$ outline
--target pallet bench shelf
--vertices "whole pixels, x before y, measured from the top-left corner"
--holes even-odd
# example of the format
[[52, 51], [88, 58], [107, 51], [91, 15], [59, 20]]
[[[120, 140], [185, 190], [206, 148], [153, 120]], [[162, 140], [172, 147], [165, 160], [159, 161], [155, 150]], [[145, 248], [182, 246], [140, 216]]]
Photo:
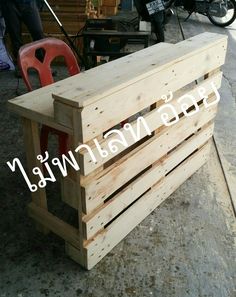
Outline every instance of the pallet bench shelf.
[[[42, 167], [35, 157], [40, 154], [39, 137], [40, 124], [45, 124], [70, 134], [70, 149], [73, 153], [79, 145], [87, 144], [94, 154], [95, 162], [89, 150], [84, 146], [74, 155], [81, 170], [68, 169], [68, 175], [62, 179], [62, 200], [78, 211], [78, 229], [72, 226], [48, 212], [46, 193], [44, 187], [32, 194], [32, 201], [29, 206], [29, 215], [37, 222], [38, 226], [52, 231], [64, 239], [66, 244], [66, 253], [85, 268], [90, 269], [96, 264], [135, 227], [205, 163], [209, 155], [210, 143], [214, 127], [214, 118], [217, 112], [217, 104], [213, 104], [218, 95], [213, 89], [213, 84], [218, 90], [221, 84], [222, 74], [220, 67], [224, 64], [228, 39], [222, 35], [210, 33], [204, 33], [177, 44], [159, 44], [98, 67], [9, 101], [9, 107], [23, 118], [26, 152], [29, 173], [36, 166]], [[181, 105], [178, 101], [180, 97], [187, 94], [193, 96], [197, 102], [199, 111], [194, 114], [194, 105], [189, 103], [188, 113], [192, 112], [192, 116], [186, 116], [183, 112]], [[172, 104], [180, 120], [175, 123], [175, 118], [171, 112], [166, 111], [170, 121], [165, 126], [159, 109], [166, 104]], [[211, 105], [205, 107], [203, 98], [199, 94], [199, 88], [204, 88]], [[122, 132], [127, 145], [116, 142], [117, 150], [109, 151]], [[172, 100], [166, 103], [162, 97], [172, 91], [174, 95]], [[130, 130], [140, 132], [137, 142]], [[35, 175], [28, 173], [33, 183], [39, 182]], [[122, 127], [120, 123], [128, 119], [128, 123]], [[143, 119], [151, 133], [147, 133]], [[112, 128], [113, 132], [108, 135]]]

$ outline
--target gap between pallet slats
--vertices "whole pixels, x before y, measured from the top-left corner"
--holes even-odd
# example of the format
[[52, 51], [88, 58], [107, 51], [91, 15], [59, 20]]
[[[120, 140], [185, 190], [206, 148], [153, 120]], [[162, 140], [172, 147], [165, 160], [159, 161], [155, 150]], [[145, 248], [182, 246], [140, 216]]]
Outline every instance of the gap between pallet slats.
[[[92, 162], [91, 157], [89, 153], [86, 149], [80, 151], [81, 157], [81, 162], [80, 166], [81, 174], [86, 176], [99, 167], [115, 156], [119, 154], [127, 148], [117, 143], [118, 150], [117, 153], [111, 153], [105, 158], [101, 157], [101, 156], [96, 148], [95, 144], [91, 145], [90, 146], [92, 150], [97, 161], [97, 163]], [[206, 89], [206, 94], [208, 95], [212, 93], [212, 88], [211, 83], [215, 83], [214, 84], [218, 90], [221, 86], [222, 72], [218, 72], [218, 73], [208, 79], [205, 80], [195, 87], [189, 90], [184, 90], [174, 95], [174, 98], [171, 103], [179, 115], [181, 112], [181, 104], [177, 102], [178, 98], [185, 94], [192, 95], [198, 103], [201, 99], [197, 91], [199, 87]], [[163, 125], [160, 114], [157, 109], [155, 109], [148, 113], [143, 116], [150, 130], [153, 131], [157, 129]], [[123, 134], [129, 146], [133, 145], [135, 141], [130, 132], [125, 130], [122, 127], [119, 131]], [[102, 148], [109, 151], [108, 144], [111, 140], [117, 139], [117, 134], [107, 138], [100, 142]], [[141, 130], [140, 138], [145, 137], [147, 133], [143, 127]], [[131, 123], [134, 130], [137, 131], [137, 125], [136, 120]], [[171, 112], [166, 111], [171, 119]], [[162, 103], [164, 104], [164, 100]]]
[[[166, 94], [170, 91], [176, 91], [207, 73], [219, 67], [225, 62], [226, 39], [222, 38], [216, 45], [212, 43], [212, 47], [197, 52], [186, 58], [173, 60], [169, 65], [160, 71], [158, 66], [154, 63], [152, 67], [157, 70], [152, 75], [144, 76], [140, 79], [119, 89], [105, 97], [101, 96], [100, 100], [85, 107], [80, 111], [81, 115], [81, 122], [77, 123], [80, 128], [81, 142], [85, 142], [93, 138], [134, 114], [156, 102], [164, 94]], [[54, 105], [55, 117], [58, 122], [66, 126], [70, 127], [71, 120], [66, 120], [65, 114], [61, 119], [61, 114], [60, 110], [64, 104], [60, 104], [55, 100]], [[72, 104], [73, 100], [67, 99], [67, 105]], [[110, 82], [111, 79], [107, 73]], [[102, 68], [101, 73], [102, 76]]]
[[212, 135], [213, 131], [214, 124], [212, 122], [203, 129], [198, 132], [187, 141], [185, 141], [172, 152], [163, 159], [160, 160], [150, 169], [134, 181], [125, 188], [114, 197], [102, 206], [97, 209], [91, 214], [83, 217], [84, 227], [86, 231], [85, 238], [88, 239], [93, 236], [115, 217], [122, 211], [126, 208], [141, 195], [151, 187], [179, 164], [192, 153], [197, 149], [207, 142]]
[[138, 147], [108, 168], [99, 175], [91, 178], [81, 176], [81, 186], [85, 188], [86, 209], [83, 210], [87, 215], [97, 207], [103, 204], [103, 201], [119, 188], [126, 183], [133, 177], [150, 165], [165, 155], [169, 151], [175, 147], [183, 141], [189, 136], [214, 118], [217, 111], [217, 106], [213, 106], [207, 109], [203, 106], [201, 106], [200, 111], [196, 114], [190, 117], [184, 117], [176, 124], [170, 127], [166, 127], [161, 133], [156, 135], [152, 138]]
[[136, 226], [159, 205], [181, 185], [185, 181], [205, 163], [209, 154], [210, 147], [210, 143], [208, 143], [185, 161], [170, 174], [152, 188], [153, 189], [138, 200], [138, 201], [103, 231], [91, 241], [89, 241], [85, 244], [88, 260], [88, 264], [87, 269], [90, 269], [98, 262], [121, 240]]

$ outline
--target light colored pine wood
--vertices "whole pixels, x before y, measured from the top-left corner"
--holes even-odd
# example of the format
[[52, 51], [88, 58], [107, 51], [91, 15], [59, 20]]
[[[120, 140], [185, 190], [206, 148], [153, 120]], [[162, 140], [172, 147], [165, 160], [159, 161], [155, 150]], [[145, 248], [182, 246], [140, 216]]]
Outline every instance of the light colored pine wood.
[[[90, 139], [114, 126], [131, 115], [140, 111], [159, 100], [163, 94], [167, 94], [170, 90], [174, 92], [203, 75], [208, 67], [209, 70], [224, 64], [225, 50], [221, 45], [216, 49], [210, 49], [196, 56], [195, 59], [184, 60], [177, 63], [151, 77], [142, 80], [106, 97], [103, 99], [82, 109], [81, 116], [81, 123], [78, 124], [82, 126], [83, 133], [82, 138], [84, 143], [85, 142]], [[203, 64], [209, 56], [210, 58], [208, 64]], [[216, 50], [219, 54], [219, 60], [216, 56]], [[176, 76], [181, 79], [176, 80]], [[196, 69], [195, 65], [199, 65]]]
[[85, 226], [86, 232], [86, 240], [92, 237], [123, 210], [155, 184], [159, 180], [165, 177], [166, 174], [176, 166], [197, 149], [209, 140], [213, 133], [213, 129], [214, 125], [211, 124], [205, 128], [206, 129], [201, 130], [195, 135], [187, 141], [182, 143], [179, 147], [164, 158], [160, 160], [155, 164], [146, 172], [129, 185], [110, 200], [106, 203], [97, 209], [92, 213], [83, 217], [83, 221]]
[[[58, 129], [72, 135], [72, 130], [69, 128], [59, 124], [55, 122], [54, 117], [53, 99], [52, 96], [53, 93], [60, 93], [66, 89], [70, 89], [77, 85], [77, 91], [82, 90], [79, 85], [82, 78], [87, 72], [89, 73], [94, 71], [94, 69], [84, 72], [82, 72], [74, 76], [66, 78], [55, 83], [22, 95], [8, 101], [8, 106], [10, 110], [24, 117], [29, 118], [38, 122], [46, 124], [51, 127], [58, 128]], [[100, 75], [100, 71], [95, 70], [97, 71], [97, 78], [91, 83], [90, 81], [90, 88], [97, 81]], [[113, 70], [117, 68], [112, 66]], [[87, 80], [87, 74], [86, 77]]]
[[[96, 136], [104, 149], [108, 145], [108, 141], [116, 137], [104, 141], [103, 134], [126, 118], [133, 118], [145, 108], [146, 112], [144, 117], [153, 135], [148, 138], [142, 133], [140, 142], [134, 143], [130, 135], [121, 128], [129, 147], [125, 150], [121, 147], [119, 153], [103, 159], [97, 155], [97, 164], [91, 164], [86, 150], [74, 155], [82, 171], [70, 170], [62, 187], [64, 194], [63, 200], [78, 211], [78, 229], [69, 225], [47, 211], [47, 203], [45, 189], [32, 194], [33, 201], [29, 206], [29, 213], [39, 224], [59, 235], [66, 243], [66, 254], [89, 270], [97, 263], [136, 226], [200, 167], [204, 164], [209, 153], [209, 140], [213, 131], [213, 120], [217, 111], [217, 105], [206, 108], [202, 103], [198, 113], [190, 117], [184, 117], [176, 100], [183, 94], [192, 94], [200, 102], [200, 98], [196, 96], [197, 88], [201, 86], [206, 88], [211, 100], [216, 99], [210, 88], [210, 82], [214, 81], [216, 87], [220, 87], [222, 74], [218, 68], [224, 63], [227, 38], [216, 34], [206, 33], [175, 45], [166, 45], [160, 44], [88, 71], [10, 101], [11, 109], [24, 117], [24, 137], [27, 153], [27, 162], [30, 169], [39, 165], [36, 158], [40, 154], [39, 135], [39, 124], [46, 123], [70, 134], [70, 148], [72, 153], [79, 144], [86, 143], [94, 149], [93, 140]], [[181, 116], [180, 121], [170, 127], [164, 126], [160, 119], [160, 115], [154, 107], [162, 105], [161, 96], [173, 90], [175, 97], [171, 102]], [[201, 78], [202, 82], [198, 86], [193, 86], [194, 80]], [[31, 176], [33, 183], [39, 182], [35, 176]], [[56, 99], [53, 106], [52, 94]], [[135, 120], [132, 125], [136, 128]]]
[[[156, 71], [156, 72], [148, 76], [143, 75], [143, 78], [139, 80], [126, 85], [122, 88], [103, 97], [88, 106], [84, 107], [81, 112], [81, 123], [78, 123], [82, 128], [83, 133], [81, 142], [85, 142], [93, 138], [124, 120], [132, 114], [134, 114], [149, 106], [159, 100], [163, 94], [167, 94], [170, 90], [174, 92], [202, 76], [206, 73], [222, 65], [225, 59], [225, 40], [224, 40], [216, 46], [203, 50], [188, 58], [174, 60], [171, 62], [174, 62], [160, 72], [158, 66], [152, 66]], [[66, 122], [59, 117], [59, 108], [56, 100], [54, 105], [55, 111], [55, 117], [58, 122], [59, 123], [69, 127], [70, 121]], [[67, 99], [67, 104], [76, 102], [70, 99]], [[147, 71], [143, 70], [145, 74], [149, 72]], [[111, 86], [112, 84], [111, 78], [107, 81], [111, 81]], [[177, 76], [179, 79], [175, 80]], [[207, 59], [207, 65], [205, 62]]]
[[116, 162], [97, 176], [89, 176], [85, 177], [81, 176], [81, 186], [85, 188], [86, 210], [87, 215], [97, 207], [103, 204], [103, 201], [107, 198], [114, 192], [143, 170], [165, 155], [169, 151], [179, 144], [185, 139], [214, 118], [218, 108], [214, 106], [205, 110], [205, 107], [201, 107], [200, 112], [190, 117], [184, 117], [176, 124], [170, 127], [166, 127], [163, 131], [141, 145], [126, 155], [117, 162]]
[[[88, 175], [93, 171], [118, 154], [125, 150], [124, 146], [117, 144], [119, 149], [117, 153], [111, 153], [105, 158], [101, 157], [95, 145], [92, 141], [90, 146], [95, 156], [97, 163], [91, 162], [91, 158], [89, 152], [85, 149], [80, 151], [81, 157], [81, 162], [83, 165], [80, 172], [84, 175]], [[223, 73], [219, 72], [210, 78], [204, 81], [198, 85], [193, 88], [183, 90], [174, 94], [174, 98], [171, 103], [179, 115], [182, 111], [181, 106], [177, 101], [180, 97], [186, 93], [195, 97], [198, 103], [201, 99], [197, 91], [200, 86], [206, 89], [206, 95], [212, 93], [212, 88], [210, 84], [212, 81], [218, 89], [221, 85], [222, 74]], [[157, 109], [155, 109], [143, 116], [147, 124], [151, 131], [155, 131], [163, 125], [160, 114]], [[125, 130], [122, 127], [120, 130], [124, 136], [129, 146], [133, 145], [135, 141], [130, 132]], [[108, 144], [111, 140], [117, 139], [117, 134], [101, 141], [99, 141], [101, 147], [109, 151]], [[136, 120], [134, 120], [131, 124], [135, 132], [137, 128]], [[142, 127], [141, 134], [141, 139], [146, 135], [146, 131]], [[164, 105], [164, 101], [158, 101]], [[171, 112], [167, 112], [171, 118]]]
[[[38, 167], [43, 172], [42, 164], [38, 161], [36, 157], [41, 154], [40, 146], [39, 125], [37, 122], [24, 118], [22, 119], [23, 127], [23, 131], [24, 143], [26, 154], [27, 166], [29, 179], [30, 179], [32, 184], [36, 184], [40, 181], [38, 177], [31, 172], [34, 167]], [[42, 208], [47, 210], [47, 201], [46, 192], [44, 188], [38, 188], [37, 192], [31, 192], [31, 196], [34, 203], [38, 206]], [[37, 230], [45, 234], [49, 232], [46, 228], [39, 224], [37, 224]]]
[[[39, 167], [39, 168], [43, 173], [43, 168], [41, 163], [38, 161], [36, 157], [41, 154], [40, 145], [39, 127], [38, 123], [29, 120], [25, 118], [24, 117], [22, 121], [23, 123], [23, 128], [24, 142], [26, 154], [28, 173], [31, 183], [37, 184], [39, 182], [39, 178], [31, 172], [34, 167]], [[35, 192], [32, 192], [32, 199], [35, 204], [43, 208], [47, 209], [47, 202], [45, 189], [41, 188], [37, 188], [39, 189]]]
[[67, 204], [75, 209], [78, 209], [78, 204], [77, 195], [75, 195], [76, 188], [75, 183], [75, 182], [71, 177], [67, 176], [68, 177], [61, 178], [61, 197], [63, 202], [67, 203]]
[[101, 3], [102, 6], [114, 7], [119, 5], [117, 4], [121, 3], [120, 2], [116, 0], [102, 0]]
[[[122, 63], [129, 65], [131, 63], [139, 65], [141, 62], [140, 75], [153, 74], [157, 67], [159, 72], [171, 65], [171, 60], [175, 59], [175, 62], [180, 62], [186, 58], [196, 54], [202, 50], [213, 47], [222, 42], [225, 51], [226, 37], [216, 34], [207, 33], [193, 38], [183, 44], [182, 41], [179, 45], [167, 45], [162, 48], [162, 45], [155, 49], [152, 47], [131, 55], [110, 63], [98, 67], [75, 76], [56, 83], [39, 90], [34, 91], [29, 94], [25, 94], [9, 102], [9, 107], [14, 111], [23, 116], [43, 123], [70, 134], [72, 133], [71, 128], [55, 123], [54, 116], [52, 93], [56, 94], [57, 99], [69, 90], [72, 90], [82, 100], [86, 100], [86, 105], [91, 103], [90, 97], [95, 99], [98, 95], [102, 98], [107, 95], [106, 91], [114, 92], [134, 82], [136, 71], [137, 69], [129, 67], [129, 71], [125, 71], [124, 75], [121, 75], [121, 69], [127, 69], [127, 66], [122, 67]], [[225, 58], [221, 55], [221, 51], [215, 50], [216, 51], [204, 59], [202, 65], [207, 65], [212, 62], [207, 60], [209, 56], [213, 60], [219, 56], [219, 61]], [[144, 72], [147, 67], [146, 60], [150, 55], [150, 71]], [[86, 86], [83, 81], [87, 81], [87, 89], [91, 90], [91, 94], [87, 97]], [[65, 99], [63, 103], [67, 104], [71, 103], [71, 100]], [[182, 76], [184, 68], [180, 68], [180, 78]], [[112, 73], [118, 73], [113, 80]], [[194, 67], [193, 72], [198, 71], [198, 67]], [[79, 140], [84, 143], [87, 137]], [[201, 61], [197, 61], [194, 65], [199, 65]], [[97, 90], [96, 97], [93, 96]], [[124, 98], [128, 99], [126, 93]], [[112, 110], [114, 110], [114, 106], [112, 103]], [[136, 63], [133, 57], [135, 55]], [[184, 73], [188, 72], [186, 68]], [[96, 81], [96, 84], [90, 83]], [[118, 102], [123, 99], [119, 98]], [[171, 47], [167, 50], [167, 46]], [[130, 73], [130, 77], [126, 76]], [[138, 79], [142, 79], [141, 75]], [[111, 110], [109, 106], [107, 110]], [[115, 109], [119, 109], [118, 105]], [[103, 118], [107, 115], [103, 114]], [[205, 64], [205, 61], [210, 62]], [[171, 79], [172, 76], [167, 76]], [[209, 72], [211, 68], [206, 71]], [[124, 104], [121, 105], [123, 109]], [[156, 64], [154, 67], [152, 64]], [[101, 85], [101, 79], [103, 83]], [[153, 103], [152, 101], [149, 105]], [[109, 85], [110, 89], [108, 90]]]
[[22, 95], [14, 99], [8, 100], [8, 109], [20, 115], [25, 118], [30, 119], [33, 121], [46, 125], [66, 133], [68, 134], [72, 134], [72, 129], [57, 123], [54, 118], [53, 101], [51, 93], [53, 88], [54, 84], [53, 84]]
[[[77, 248], [80, 252], [80, 264], [83, 266], [87, 266], [87, 259], [84, 253], [83, 244], [84, 243], [83, 226], [82, 222], [83, 216], [83, 209], [82, 200], [84, 197], [84, 192], [81, 188], [81, 179], [80, 172], [76, 171], [73, 176], [74, 180], [73, 186], [74, 192], [73, 197], [73, 201], [78, 201], [78, 207], [77, 205], [78, 215], [78, 223], [81, 236], [79, 238], [79, 245], [80, 246], [76, 245]], [[74, 128], [73, 130], [74, 132], [71, 139], [71, 147], [74, 152], [79, 143], [79, 129], [77, 125], [79, 116], [78, 112], [75, 108], [72, 115], [73, 117], [73, 124]], [[79, 155], [75, 154], [75, 157], [78, 164], [80, 164], [80, 162]], [[67, 245], [66, 252], [70, 253], [70, 246]]]
[[149, 192], [142, 197], [111, 224], [103, 231], [85, 245], [85, 249], [87, 250], [88, 264], [87, 269], [91, 269], [97, 263], [119, 242], [132, 230], [148, 215], [168, 197], [184, 182], [206, 162], [210, 149], [210, 145], [208, 142], [205, 146], [190, 157], [159, 183]]
[[68, 256], [73, 260], [83, 266], [84, 266], [84, 261], [83, 257], [84, 257], [80, 250], [76, 247], [67, 242], [65, 242], [65, 251]]
[[33, 219], [65, 240], [76, 246], [79, 248], [79, 233], [77, 229], [68, 224], [63, 221], [42, 208], [38, 206], [37, 206], [33, 203], [29, 203], [28, 208], [29, 216], [33, 218]]
[[[114, 61], [92, 69], [83, 73], [79, 82], [76, 77], [72, 77], [70, 81], [70, 85], [65, 86], [64, 90], [59, 88], [53, 97], [59, 101], [78, 108], [87, 106], [124, 88], [148, 77], [152, 76], [158, 72], [163, 72], [174, 65], [179, 64], [183, 61], [188, 63], [192, 60], [194, 56], [199, 56], [199, 60], [195, 65], [194, 71], [197, 74], [201, 65], [201, 54], [215, 49], [213, 55], [206, 56], [203, 62], [205, 69], [203, 75], [211, 70], [208, 70], [209, 65], [217, 60], [219, 61], [214, 64], [212, 70], [218, 67], [224, 62], [227, 42], [227, 37], [224, 35], [206, 32], [174, 45], [163, 43], [155, 45]], [[187, 71], [184, 66], [181, 70], [181, 79]], [[222, 55], [221, 48], [224, 52]], [[191, 76], [193, 74], [187, 73]], [[180, 85], [181, 80], [179, 79]]]

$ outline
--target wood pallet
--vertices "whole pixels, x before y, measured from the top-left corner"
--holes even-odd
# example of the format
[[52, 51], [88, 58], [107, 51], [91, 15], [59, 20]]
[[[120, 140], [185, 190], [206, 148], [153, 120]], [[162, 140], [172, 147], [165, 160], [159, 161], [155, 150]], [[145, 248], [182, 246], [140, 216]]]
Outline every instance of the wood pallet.
[[100, 6], [100, 14], [104, 16], [111, 16], [116, 15], [118, 11], [118, 7], [114, 6]]
[[[27, 151], [29, 169], [35, 167], [38, 162], [34, 161], [39, 150], [37, 123], [43, 123], [71, 134], [71, 150], [73, 153], [80, 144], [88, 144], [97, 160], [93, 160], [85, 147], [74, 155], [80, 167], [79, 172], [70, 168], [69, 173], [62, 181], [62, 196], [64, 201], [78, 211], [79, 230], [69, 225], [50, 213], [47, 208], [47, 198], [44, 188], [32, 194], [33, 201], [29, 206], [29, 214], [40, 226], [50, 230], [62, 237], [66, 243], [66, 253], [88, 270], [95, 265], [134, 228], [205, 163], [209, 155], [211, 137], [213, 133], [214, 121], [217, 111], [217, 92], [213, 91], [211, 83], [218, 89], [221, 85], [222, 73], [219, 68], [224, 64], [227, 44], [227, 37], [217, 34], [205, 33], [174, 45], [159, 44], [106, 64], [42, 89], [20, 97], [10, 102], [10, 107], [16, 112], [27, 118], [24, 125], [26, 147], [31, 148], [33, 143], [34, 150]], [[172, 120], [165, 125], [158, 110], [166, 104], [161, 97], [171, 91], [175, 94], [170, 102], [175, 109], [180, 119], [176, 124], [170, 111], [166, 115]], [[186, 94], [194, 96], [200, 111], [190, 116], [185, 116], [177, 99]], [[126, 147], [122, 144], [118, 144], [118, 149], [103, 158], [97, 149], [95, 139], [99, 142], [103, 151], [108, 151], [112, 142], [117, 139], [117, 133], [122, 133], [127, 143]], [[151, 133], [142, 127], [137, 140], [129, 130], [133, 128], [137, 133], [137, 117], [141, 114]], [[198, 92], [200, 88], [204, 88], [212, 105], [206, 107]], [[104, 135], [115, 127], [116, 131], [106, 139]], [[129, 125], [122, 127], [118, 124], [129, 118]], [[187, 112], [193, 112], [195, 106], [191, 103]], [[38, 182], [34, 175], [31, 181]], [[197, 86], [194, 80], [198, 80]]]
[[100, 0], [99, 3], [99, 7], [98, 12], [99, 10], [99, 15], [108, 16], [112, 16], [117, 14], [118, 10], [118, 5], [120, 4], [120, 0]]
[[[74, 13], [60, 13], [58, 16], [62, 23], [64, 28], [68, 34], [72, 35], [76, 35], [79, 31], [80, 29], [84, 27], [85, 23], [88, 18], [86, 13], [82, 13], [78, 14]], [[47, 12], [43, 12], [45, 13], [41, 13], [41, 16], [43, 27], [44, 32], [48, 34], [62, 34], [60, 28], [51, 14]]]
[[[63, 25], [64, 28], [69, 35], [76, 35], [80, 29], [84, 27], [85, 23], [88, 18], [96, 18], [97, 13], [93, 5], [91, 0], [79, 0], [61, 1], [63, 0], [57, 1], [52, 0], [48, 1], [50, 5]], [[57, 34], [61, 34], [61, 31], [57, 23], [54, 18], [45, 6], [43, 10], [40, 14], [42, 22], [44, 33], [47, 35]], [[23, 26], [23, 33], [28, 33], [27, 27]]]
[[[72, 38], [84, 27], [87, 19], [92, 18], [97, 18], [97, 12], [94, 7], [91, 0], [72, 0], [68, 1], [56, 0], [50, 0], [49, 3], [59, 19], [62, 23], [64, 28], [68, 35]], [[54, 18], [44, 5], [44, 11], [40, 12], [40, 16], [42, 21], [43, 29], [45, 37], [55, 37], [68, 43], [68, 41], [62, 33], [60, 28]], [[23, 24], [22, 28], [23, 36], [23, 44], [27, 43], [32, 42], [32, 38], [25, 25]], [[83, 42], [82, 38], [77, 38], [76, 45], [81, 53], [83, 50]], [[11, 45], [8, 39], [7, 43], [9, 49], [11, 49]], [[60, 58], [55, 61], [60, 62]]]

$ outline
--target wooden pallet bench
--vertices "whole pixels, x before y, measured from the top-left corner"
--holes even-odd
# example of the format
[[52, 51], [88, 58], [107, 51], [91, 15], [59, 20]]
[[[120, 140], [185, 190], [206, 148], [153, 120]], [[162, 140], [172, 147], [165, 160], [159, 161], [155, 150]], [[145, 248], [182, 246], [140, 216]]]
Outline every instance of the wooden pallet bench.
[[[32, 201], [29, 206], [29, 215], [42, 227], [52, 231], [64, 239], [66, 244], [66, 253], [73, 259], [87, 269], [91, 269], [146, 217], [207, 161], [217, 108], [217, 92], [213, 87], [220, 89], [222, 74], [220, 67], [224, 64], [228, 37], [211, 33], [204, 33], [174, 45], [165, 43], [156, 45], [43, 88], [16, 98], [9, 102], [10, 109], [23, 117], [24, 134], [29, 175], [32, 183], [37, 184], [39, 180], [37, 176], [32, 174], [32, 168], [37, 166], [42, 169], [42, 165], [35, 157], [40, 154], [39, 137], [39, 124], [45, 124], [70, 134], [70, 150], [81, 170], [75, 170], [68, 165], [68, 173], [62, 180], [62, 200], [78, 212], [78, 228], [71, 226], [48, 211], [45, 188], [40, 188], [32, 194]], [[193, 96], [197, 102], [190, 101]], [[126, 119], [126, 125], [120, 125]], [[173, 91], [173, 99], [169, 98]], [[188, 105], [182, 106], [183, 101]], [[172, 114], [175, 109], [176, 115]]]

